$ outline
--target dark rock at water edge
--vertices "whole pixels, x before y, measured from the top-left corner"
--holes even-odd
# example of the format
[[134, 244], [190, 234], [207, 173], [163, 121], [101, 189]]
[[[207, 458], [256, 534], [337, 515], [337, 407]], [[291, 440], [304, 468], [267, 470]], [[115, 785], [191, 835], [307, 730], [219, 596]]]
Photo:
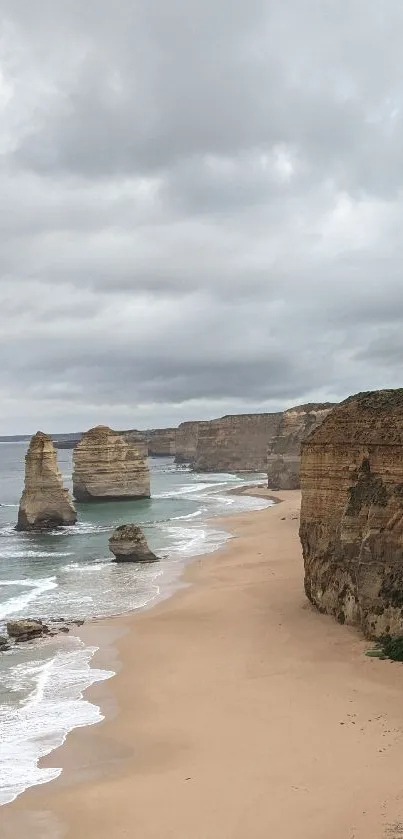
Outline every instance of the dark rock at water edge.
[[59, 634], [66, 634], [70, 632], [71, 627], [78, 627], [84, 625], [84, 620], [78, 619], [67, 620], [59, 618], [49, 618], [49, 624], [45, 624], [41, 619], [28, 619], [8, 620], [7, 627], [8, 636], [0, 635], [0, 652], [10, 648], [10, 641], [15, 644], [40, 639], [46, 637], [53, 637]]
[[14, 639], [17, 642], [21, 642], [37, 638], [49, 633], [49, 629], [41, 620], [27, 619], [21, 619], [19, 620], [12, 620], [7, 623], [7, 630], [9, 637]]
[[10, 647], [9, 640], [8, 636], [0, 635], [0, 652], [7, 651]]

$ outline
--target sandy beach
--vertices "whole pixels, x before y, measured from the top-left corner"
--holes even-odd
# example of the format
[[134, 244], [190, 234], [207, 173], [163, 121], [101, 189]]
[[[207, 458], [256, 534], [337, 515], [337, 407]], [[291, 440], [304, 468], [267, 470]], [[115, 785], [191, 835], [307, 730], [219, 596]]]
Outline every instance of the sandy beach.
[[219, 523], [234, 535], [223, 551], [195, 560], [185, 573], [188, 585], [157, 607], [133, 616], [104, 622], [87, 630], [116, 647], [120, 666], [114, 679], [90, 690], [107, 717], [100, 725], [72, 732], [64, 746], [49, 756], [48, 765], [64, 767], [61, 777], [52, 783], [32, 789], [1, 811], [1, 839], [122, 839], [272, 839], [389, 839], [403, 835], [403, 786], [400, 773], [403, 762], [403, 665], [364, 657], [368, 645], [356, 631], [314, 611], [304, 597], [302, 560], [298, 536], [299, 492], [279, 493], [282, 502], [265, 510], [226, 518]]

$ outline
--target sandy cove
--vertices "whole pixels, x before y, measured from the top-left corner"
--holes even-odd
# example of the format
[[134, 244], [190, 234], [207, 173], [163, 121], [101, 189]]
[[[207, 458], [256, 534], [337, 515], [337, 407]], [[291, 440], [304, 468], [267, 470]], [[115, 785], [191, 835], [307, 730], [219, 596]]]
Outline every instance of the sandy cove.
[[116, 678], [90, 692], [101, 697], [103, 708], [115, 697], [118, 709], [100, 725], [72, 732], [64, 746], [49, 757], [47, 765], [66, 767], [60, 779], [32, 790], [0, 811], [2, 839], [135, 839], [377, 839], [403, 836], [403, 666], [363, 656], [368, 645], [355, 631], [315, 612], [305, 599], [298, 529], [299, 493], [281, 493], [282, 503], [263, 511], [234, 516], [221, 521], [235, 536], [222, 551], [196, 560], [185, 573], [191, 585], [150, 611], [106, 623], [127, 630], [116, 642], [122, 666]]

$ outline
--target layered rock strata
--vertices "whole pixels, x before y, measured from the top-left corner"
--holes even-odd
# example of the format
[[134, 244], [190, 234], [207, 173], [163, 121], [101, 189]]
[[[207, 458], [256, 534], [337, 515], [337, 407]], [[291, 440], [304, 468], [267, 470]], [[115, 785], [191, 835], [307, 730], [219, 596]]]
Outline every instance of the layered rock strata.
[[37, 432], [32, 438], [25, 459], [25, 485], [20, 502], [16, 529], [22, 531], [54, 529], [56, 527], [75, 524], [77, 516], [70, 494], [64, 487], [61, 473], [58, 467], [56, 452], [51, 437], [41, 432]]
[[84, 502], [89, 501], [150, 498], [150, 477], [146, 455], [140, 451], [137, 445], [105, 426], [97, 426], [84, 434], [74, 451], [73, 460], [73, 492], [76, 500]]
[[334, 615], [339, 621], [359, 625], [368, 637], [378, 638], [384, 634], [398, 634], [403, 632], [403, 390], [358, 393], [334, 409], [303, 443], [300, 474], [302, 497], [300, 532], [305, 568], [305, 591], [312, 603], [321, 611]]
[[265, 472], [267, 468], [267, 450], [268, 444], [278, 431], [281, 418], [281, 413], [230, 415], [199, 425], [196, 453], [193, 466], [195, 470], [208, 472], [213, 471], [221, 472], [232, 471]]
[[299, 488], [300, 484], [299, 472], [300, 466], [301, 443], [315, 428], [319, 426], [335, 405], [331, 403], [320, 403], [297, 406], [285, 411], [282, 415], [277, 433], [269, 443], [267, 457], [268, 487], [274, 489], [290, 490]]
[[124, 524], [117, 527], [109, 540], [109, 549], [114, 554], [116, 562], [153, 562], [158, 561], [158, 558], [149, 548], [143, 532], [139, 526], [132, 524]]
[[131, 444], [135, 445], [137, 450], [142, 457], [147, 458], [148, 454], [148, 443], [147, 439], [146, 432], [135, 430], [129, 430], [131, 431], [116, 432], [112, 432], [117, 435], [121, 434], [124, 439]]
[[207, 421], [187, 421], [180, 424], [176, 432], [176, 449], [175, 462], [179, 464], [193, 464], [196, 458], [197, 449], [200, 429], [209, 424]]

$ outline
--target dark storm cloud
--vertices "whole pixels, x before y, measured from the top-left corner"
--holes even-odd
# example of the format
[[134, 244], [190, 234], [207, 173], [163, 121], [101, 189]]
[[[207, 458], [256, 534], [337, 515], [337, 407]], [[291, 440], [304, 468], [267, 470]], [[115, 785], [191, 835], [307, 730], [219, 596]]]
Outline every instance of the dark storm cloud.
[[403, 180], [402, 4], [354, 0], [343, 9], [337, 1], [195, 0], [114, 0], [0, 0], [2, 35], [0, 42], [0, 353], [0, 390], [4, 432], [22, 431], [41, 424], [55, 431], [106, 420], [117, 427], [161, 424], [241, 410], [270, 410], [310, 399], [338, 399], [355, 390], [401, 384], [403, 300], [402, 263]]

